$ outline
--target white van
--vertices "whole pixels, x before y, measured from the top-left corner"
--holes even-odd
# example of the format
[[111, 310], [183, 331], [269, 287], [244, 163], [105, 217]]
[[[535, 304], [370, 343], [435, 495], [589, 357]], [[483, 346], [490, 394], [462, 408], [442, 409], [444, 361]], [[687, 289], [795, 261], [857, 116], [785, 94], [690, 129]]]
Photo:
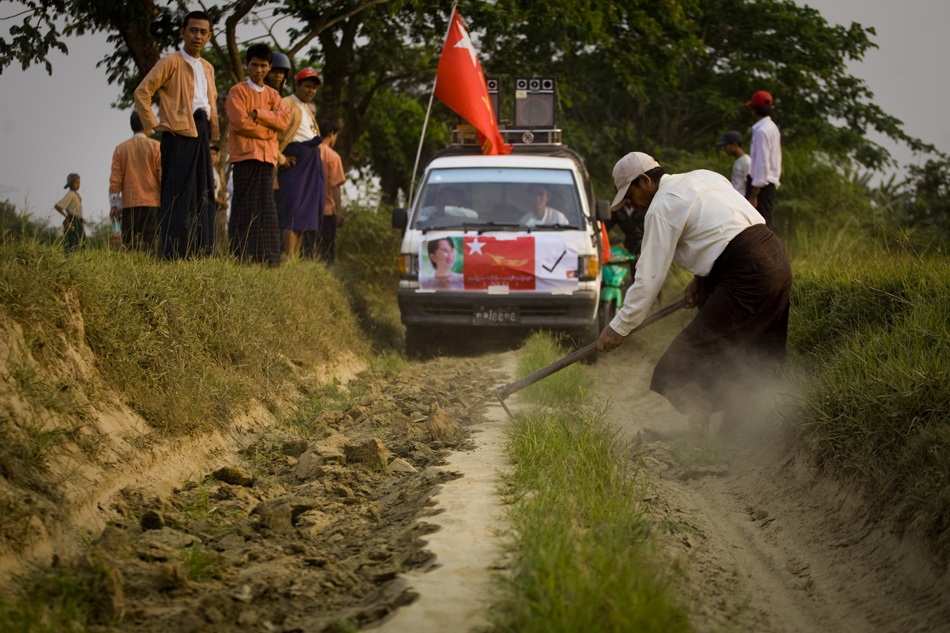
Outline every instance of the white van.
[[[404, 230], [399, 266], [401, 275], [398, 298], [408, 354], [425, 354], [437, 334], [472, 335], [493, 328], [546, 329], [569, 334], [576, 345], [591, 342], [600, 334], [597, 314], [602, 277], [600, 268], [602, 249], [599, 220], [610, 216], [606, 201], [596, 202], [584, 162], [577, 153], [559, 144], [560, 131], [551, 129], [544, 138], [552, 143], [515, 143], [511, 155], [483, 156], [476, 144], [460, 142], [437, 154], [427, 165], [411, 208], [394, 210], [393, 226]], [[508, 139], [526, 137], [506, 129]]]

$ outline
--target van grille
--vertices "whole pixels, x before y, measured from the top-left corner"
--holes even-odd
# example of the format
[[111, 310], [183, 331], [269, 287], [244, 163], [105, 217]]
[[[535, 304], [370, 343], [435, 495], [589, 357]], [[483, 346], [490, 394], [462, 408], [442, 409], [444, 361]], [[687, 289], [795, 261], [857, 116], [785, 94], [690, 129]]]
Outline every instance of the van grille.
[[[568, 315], [570, 307], [563, 305], [550, 305], [531, 304], [518, 306], [521, 317], [535, 317], [542, 318], [563, 317]], [[427, 316], [469, 316], [473, 314], [474, 305], [470, 304], [423, 304], [422, 309]]]

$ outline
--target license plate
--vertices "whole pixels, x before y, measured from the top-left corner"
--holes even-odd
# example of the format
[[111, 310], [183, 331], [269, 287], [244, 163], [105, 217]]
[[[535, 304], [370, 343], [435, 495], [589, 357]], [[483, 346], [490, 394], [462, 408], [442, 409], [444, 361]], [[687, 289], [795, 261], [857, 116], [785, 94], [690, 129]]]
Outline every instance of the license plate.
[[519, 312], [518, 308], [514, 306], [508, 307], [482, 307], [480, 306], [475, 308], [473, 315], [473, 324], [482, 326], [503, 325], [509, 325], [519, 323]]

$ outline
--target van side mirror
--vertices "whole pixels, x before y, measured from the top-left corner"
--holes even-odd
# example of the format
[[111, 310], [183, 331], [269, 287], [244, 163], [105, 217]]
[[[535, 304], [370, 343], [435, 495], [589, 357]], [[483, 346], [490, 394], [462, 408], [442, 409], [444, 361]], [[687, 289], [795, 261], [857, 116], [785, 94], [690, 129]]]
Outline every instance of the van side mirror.
[[392, 227], [396, 229], [405, 230], [408, 224], [408, 210], [404, 208], [394, 208], [392, 214]]
[[596, 216], [599, 221], [605, 221], [611, 219], [611, 214], [609, 206], [609, 202], [606, 200], [596, 200]]

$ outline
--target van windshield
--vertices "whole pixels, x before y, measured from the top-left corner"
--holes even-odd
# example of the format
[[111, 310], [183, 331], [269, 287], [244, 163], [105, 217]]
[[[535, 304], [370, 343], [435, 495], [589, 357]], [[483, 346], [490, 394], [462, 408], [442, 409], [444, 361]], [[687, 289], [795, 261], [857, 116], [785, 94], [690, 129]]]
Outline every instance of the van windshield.
[[585, 228], [585, 220], [582, 216], [578, 187], [570, 170], [558, 169], [499, 168], [455, 168], [432, 170], [420, 193], [418, 204], [413, 215], [412, 227], [424, 230], [460, 228], [524, 228], [528, 227], [573, 228]]

